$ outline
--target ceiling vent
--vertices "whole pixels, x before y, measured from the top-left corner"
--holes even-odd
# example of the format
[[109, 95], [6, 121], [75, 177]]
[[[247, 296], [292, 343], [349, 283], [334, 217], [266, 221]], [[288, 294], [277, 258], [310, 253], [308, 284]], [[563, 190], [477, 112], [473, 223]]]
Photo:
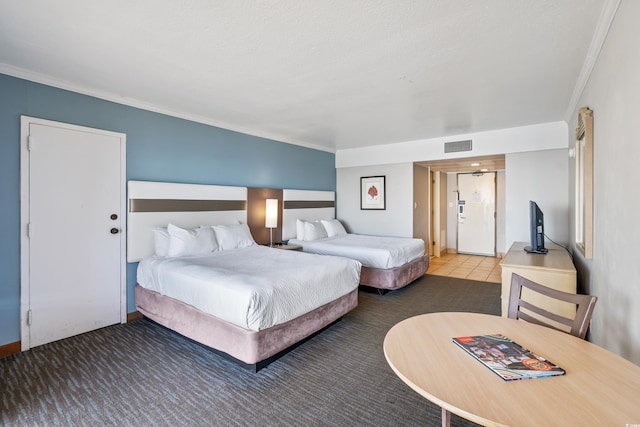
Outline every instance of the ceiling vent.
[[472, 151], [472, 140], [465, 140], [461, 141], [448, 142], [444, 143], [444, 152], [446, 153], [463, 152], [468, 151]]

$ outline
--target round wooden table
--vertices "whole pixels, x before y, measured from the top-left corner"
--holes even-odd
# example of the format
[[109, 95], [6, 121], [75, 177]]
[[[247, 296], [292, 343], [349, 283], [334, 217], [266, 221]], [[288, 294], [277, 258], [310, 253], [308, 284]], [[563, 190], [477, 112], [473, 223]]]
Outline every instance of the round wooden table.
[[[449, 423], [447, 411], [482, 425], [493, 426], [617, 426], [640, 425], [640, 367], [609, 351], [563, 332], [517, 320], [484, 314], [448, 312], [421, 315], [404, 320], [390, 329], [385, 338], [383, 346], [386, 359], [396, 374], [415, 391], [443, 409], [443, 426]], [[510, 381], [505, 381], [453, 342], [454, 337], [489, 334], [502, 334], [566, 370], [566, 374], [561, 376]]]

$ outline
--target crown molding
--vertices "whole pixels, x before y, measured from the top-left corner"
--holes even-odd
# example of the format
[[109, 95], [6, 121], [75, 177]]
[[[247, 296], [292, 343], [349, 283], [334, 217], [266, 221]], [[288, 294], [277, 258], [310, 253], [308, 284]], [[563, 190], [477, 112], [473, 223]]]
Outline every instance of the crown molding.
[[578, 105], [578, 103], [584, 91], [597, 60], [617, 11], [620, 4], [621, 0], [605, 0], [601, 13], [592, 38], [588, 52], [577, 80], [572, 95], [568, 108], [565, 114], [565, 120], [570, 124]]
[[101, 91], [79, 85], [39, 73], [34, 72], [4, 63], [0, 63], [0, 73], [41, 84], [65, 90], [119, 104], [203, 124], [257, 137], [331, 153], [336, 151], [327, 147], [309, 143], [302, 141], [290, 140], [279, 135], [247, 128], [219, 121], [206, 117], [185, 113], [135, 99], [122, 96], [113, 93]]

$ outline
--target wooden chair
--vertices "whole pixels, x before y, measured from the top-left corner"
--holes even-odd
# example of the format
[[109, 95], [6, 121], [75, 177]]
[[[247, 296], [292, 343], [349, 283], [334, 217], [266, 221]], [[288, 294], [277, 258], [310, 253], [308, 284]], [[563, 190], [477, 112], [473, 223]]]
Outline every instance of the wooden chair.
[[[560, 330], [561, 329], [551, 324], [545, 322], [550, 320], [566, 326], [570, 328], [570, 334], [583, 339], [585, 338], [587, 331], [597, 298], [596, 296], [569, 293], [550, 288], [539, 284], [514, 273], [511, 280], [510, 295], [508, 307], [508, 318], [519, 319]], [[529, 290], [548, 297], [576, 305], [576, 313], [574, 318], [568, 318], [548, 311], [530, 302], [522, 299], [522, 288], [527, 288]], [[534, 317], [528, 313], [535, 313], [538, 317]], [[528, 311], [526, 312], [521, 311], [522, 308]]]
[[[584, 340], [597, 299], [595, 296], [569, 293], [557, 290], [544, 286], [513, 273], [511, 280], [508, 314], [508, 318], [519, 319], [566, 332], [553, 325], [520, 310], [522, 308], [541, 317], [569, 327], [571, 334]], [[576, 305], [576, 313], [574, 318], [568, 318], [548, 311], [528, 301], [522, 300], [522, 291], [523, 287], [545, 296]], [[451, 414], [448, 410], [441, 408], [442, 427], [450, 427]]]

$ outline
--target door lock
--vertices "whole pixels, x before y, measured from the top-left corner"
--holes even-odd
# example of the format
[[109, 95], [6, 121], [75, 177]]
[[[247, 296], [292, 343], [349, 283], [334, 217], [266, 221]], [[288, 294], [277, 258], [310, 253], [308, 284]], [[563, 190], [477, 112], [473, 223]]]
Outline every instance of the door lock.
[[117, 228], [111, 228], [110, 233], [113, 234], [117, 234], [119, 233], [119, 229]]
[[116, 220], [118, 219], [118, 215], [116, 214], [111, 214], [110, 217], [111, 220]]

